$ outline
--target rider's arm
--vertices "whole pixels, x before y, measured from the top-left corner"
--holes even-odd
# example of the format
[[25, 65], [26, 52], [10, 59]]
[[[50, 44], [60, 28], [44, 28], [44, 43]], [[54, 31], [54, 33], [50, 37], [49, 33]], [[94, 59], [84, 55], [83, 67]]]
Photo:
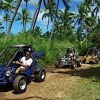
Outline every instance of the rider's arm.
[[27, 68], [28, 67], [30, 66], [27, 64], [22, 64], [21, 62], [17, 61], [15, 63]]
[[16, 61], [15, 63], [27, 68], [28, 67], [32, 64], [33, 60], [30, 58], [27, 62], [26, 60], [26, 64], [20, 63], [22, 62]]

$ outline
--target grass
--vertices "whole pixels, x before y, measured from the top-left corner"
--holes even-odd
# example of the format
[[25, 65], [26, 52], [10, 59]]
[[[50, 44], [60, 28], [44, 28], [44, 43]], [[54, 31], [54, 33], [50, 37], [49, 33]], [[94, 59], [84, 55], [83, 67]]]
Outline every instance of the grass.
[[69, 98], [67, 95], [66, 100], [100, 100], [100, 64], [96, 64], [98, 65], [93, 65], [88, 69], [79, 69], [81, 70], [76, 72], [76, 76], [79, 76], [75, 78], [78, 80], [77, 81], [76, 80], [75, 85], [72, 92], [71, 91]]
[[[58, 91], [65, 91], [65, 95], [64, 96], [66, 95], [65, 100], [100, 100], [100, 64], [95, 64], [97, 65], [90, 65], [92, 66], [86, 69], [84, 68], [78, 70], [72, 71], [67, 72], [67, 74], [69, 74], [74, 77], [70, 77], [69, 75], [69, 81], [73, 84], [68, 84], [67, 77], [66, 76], [66, 81], [63, 81], [67, 83], [67, 85], [64, 83], [62, 83], [63, 78], [61, 81], [63, 87], [65, 84], [65, 88], [61, 88], [60, 86], [60, 90]], [[65, 48], [71, 46], [71, 47], [75, 47], [75, 43], [71, 43], [67, 40], [59, 41], [61, 40], [53, 40], [51, 43], [50, 39], [46, 39], [41, 37], [36, 37], [38, 38], [31, 36], [27, 37], [29, 36], [26, 34], [19, 34], [15, 36], [9, 36], [1, 37], [0, 40], [0, 52], [5, 46], [9, 45], [18, 44], [31, 44], [35, 51], [41, 51], [41, 50], [45, 52], [45, 56], [43, 56], [41, 60], [39, 60], [42, 64], [46, 66], [47, 65], [51, 64], [52, 65], [55, 63], [56, 59], [56, 57], [58, 57], [64, 54]], [[70, 78], [76, 79], [75, 80], [70, 80]], [[61, 84], [59, 85], [61, 86]], [[59, 86], [58, 84], [57, 86]], [[53, 86], [52, 88], [54, 88]], [[72, 83], [73, 82], [75, 83]]]

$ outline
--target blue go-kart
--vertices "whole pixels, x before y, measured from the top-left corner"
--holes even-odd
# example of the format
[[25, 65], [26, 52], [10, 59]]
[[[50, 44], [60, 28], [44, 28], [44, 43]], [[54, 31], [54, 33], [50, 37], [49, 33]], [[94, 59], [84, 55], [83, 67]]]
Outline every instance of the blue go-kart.
[[[3, 51], [0, 54], [0, 85], [4, 85], [9, 84], [9, 83], [13, 85], [14, 91], [17, 93], [22, 93], [26, 91], [28, 83], [30, 80], [34, 80], [36, 82], [42, 82], [44, 81], [46, 76], [46, 72], [44, 68], [38, 64], [37, 59], [38, 58], [39, 58], [43, 55], [45, 54], [42, 52], [40, 52], [36, 53], [32, 50], [31, 45], [11, 45], [6, 47], [5, 47]], [[25, 51], [26, 51], [29, 50], [31, 51], [31, 56], [33, 60], [33, 61], [31, 65], [28, 69], [23, 72], [20, 72], [19, 75], [18, 74], [15, 78], [15, 72], [18, 67], [18, 65], [14, 64], [13, 61], [17, 61], [18, 60], [25, 55]]]

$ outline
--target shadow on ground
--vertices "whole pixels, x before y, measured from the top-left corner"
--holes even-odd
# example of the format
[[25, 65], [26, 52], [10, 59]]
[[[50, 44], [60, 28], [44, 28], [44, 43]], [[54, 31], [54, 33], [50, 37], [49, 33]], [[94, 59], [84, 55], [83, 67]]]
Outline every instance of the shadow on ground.
[[54, 70], [59, 69], [63, 69], [72, 68], [69, 66], [63, 66], [60, 68], [55, 68], [55, 66], [49, 66], [45, 68], [46, 72], [51, 72], [51, 74]]
[[[16, 93], [13, 89], [13, 85], [11, 84], [8, 84], [4, 85], [0, 85], [0, 92], [7, 92], [12, 91], [13, 94], [18, 94], [20, 93]], [[29, 85], [31, 81], [29, 82], [28, 80], [28, 85]]]
[[[35, 96], [32, 96], [24, 98], [12, 99], [4, 99], [7, 100], [55, 100], [53, 99], [47, 98], [47, 97]], [[55, 98], [57, 100], [61, 100], [63, 99]]]
[[13, 88], [14, 87], [10, 84], [5, 84], [7, 85], [0, 85], [0, 92], [7, 92], [12, 90]]
[[78, 68], [80, 69], [77, 68], [72, 70], [60, 71], [60, 70], [55, 73], [58, 73], [63, 74], [67, 74], [71, 76], [78, 76], [84, 78], [92, 78], [93, 80], [93, 81], [97, 82], [95, 81], [99, 82], [98, 81], [100, 82], [100, 65], [97, 67], [89, 67], [88, 69], [84, 69]]

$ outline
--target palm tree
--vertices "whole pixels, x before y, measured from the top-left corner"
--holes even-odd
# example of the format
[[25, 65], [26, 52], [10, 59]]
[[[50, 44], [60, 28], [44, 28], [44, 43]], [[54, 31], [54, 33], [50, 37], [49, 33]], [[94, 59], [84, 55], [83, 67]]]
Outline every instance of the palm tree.
[[29, 13], [26, 9], [22, 9], [22, 14], [18, 13], [18, 18], [17, 16], [16, 21], [21, 21], [21, 24], [23, 24], [23, 30], [26, 31], [26, 23], [30, 22], [31, 20], [30, 16], [29, 18]]
[[96, 14], [96, 18], [97, 16], [97, 14], [100, 13], [100, 1], [99, 0], [95, 0], [96, 6], [95, 10]]
[[[33, 19], [31, 25], [30, 30], [33, 30], [35, 26], [36, 22], [40, 9], [42, 1], [42, 0], [39, 0], [39, 2], [37, 8], [33, 17]], [[23, 0], [18, 0], [18, 3], [15, 9], [13, 16], [11, 20], [8, 28], [7, 33], [10, 33], [12, 25], [16, 16], [17, 12], [22, 1]], [[62, 0], [65, 6], [67, 7], [67, 1], [71, 1], [69, 0], [65, 1], [67, 0]], [[43, 0], [43, 1], [45, 3], [44, 6], [47, 2], [51, 2], [55, 0]], [[26, 7], [27, 9], [27, 4], [29, 0], [24, 0], [26, 3]], [[14, 0], [8, 0], [10, 1], [7, 0], [6, 1], [10, 2]], [[59, 1], [60, 0], [58, 0], [57, 6], [58, 8]]]
[[99, 16], [97, 16], [99, 12], [100, 14], [100, 1], [98, 0], [89, 0], [91, 1], [85, 0], [85, 4], [86, 2], [88, 4], [87, 8], [91, 11], [92, 18], [93, 17], [97, 18]]
[[5, 0], [1, 3], [3, 3], [2, 7], [5, 11], [7, 13], [13, 9], [14, 9], [14, 8], [12, 4], [13, 0]]
[[42, 17], [42, 20], [47, 17], [48, 19], [47, 30], [49, 25], [50, 19], [52, 23], [53, 19], [55, 20], [57, 13], [57, 9], [59, 8], [56, 9], [55, 5], [56, 5], [54, 1], [52, 0], [50, 1], [48, 1], [45, 6], [46, 10], [45, 8], [45, 12]]
[[16, 7], [13, 15], [8, 28], [7, 33], [10, 33], [13, 23], [17, 13], [19, 8], [22, 1], [23, 0], [18, 0], [18, 3]]
[[10, 21], [10, 17], [6, 12], [3, 17], [3, 21], [7, 22], [6, 23], [6, 31], [7, 33], [8, 23]]
[[58, 12], [58, 16], [57, 20], [54, 21], [53, 27], [53, 31], [56, 37], [60, 38], [63, 37], [61, 38], [66, 38], [72, 35], [73, 31], [72, 33], [74, 27], [72, 26], [73, 20], [73, 18], [71, 18], [75, 15], [72, 16], [72, 13], [71, 13], [67, 11], [66, 12], [66, 8], [64, 11], [60, 11]]
[[[43, 16], [42, 19], [44, 19], [45, 18], [48, 17], [48, 24], [47, 24], [47, 29], [49, 25], [49, 22], [51, 18], [51, 21], [53, 21], [53, 19], [56, 20], [57, 17], [58, 17], [58, 14], [57, 13], [58, 13], [58, 6], [59, 6], [59, 3], [61, 1], [57, 0], [57, 3], [56, 4], [54, 0], [47, 0], [47, 2], [44, 0], [44, 6], [45, 6], [45, 8], [46, 9], [45, 12]], [[69, 4], [68, 3], [70, 2], [70, 0], [62, 0], [62, 1], [66, 8], [66, 10], [69, 10]], [[56, 5], [57, 4], [57, 5]]]
[[[43, 1], [45, 9], [47, 10], [45, 11], [49, 11], [47, 15], [47, 13], [44, 14], [42, 19], [45, 19], [43, 18], [48, 17], [48, 21], [47, 28], [49, 24], [49, 19], [53, 20], [54, 19], [56, 18], [54, 17], [57, 12], [58, 9], [59, 4], [59, 0], [57, 2], [57, 7], [56, 5], [57, 8], [55, 8], [57, 10], [54, 11], [54, 8], [52, 9], [49, 9], [55, 6], [54, 5], [55, 1], [56, 0], [39, 0], [39, 2], [34, 14], [31, 25], [30, 30], [31, 31], [34, 29], [36, 22], [40, 9], [42, 1]], [[69, 0], [62, 0], [62, 1], [64, 4], [67, 10], [68, 8], [69, 10], [69, 4], [67, 3], [71, 1]], [[50, 6], [51, 6], [52, 7], [50, 7]]]
[[[58, 30], [59, 25], [58, 27], [59, 22], [57, 22], [58, 18], [58, 9], [60, 0], [56, 0], [58, 1], [56, 3], [55, 0], [47, 0], [47, 3], [46, 0], [42, 0], [44, 1], [44, 5], [45, 9], [46, 9], [44, 14], [42, 18], [42, 20], [47, 17], [48, 17], [48, 21], [47, 28], [48, 30], [49, 23], [51, 19], [51, 23], [52, 21], [54, 25], [56, 25], [56, 28]], [[69, 8], [69, 4], [70, 0], [62, 0], [63, 3], [67, 11], [68, 11], [70, 7]], [[53, 29], [52, 29], [50, 38], [52, 38], [52, 37], [54, 33], [53, 31], [56, 29]], [[53, 27], [55, 28], [55, 26]], [[58, 32], [57, 34], [59, 34]], [[60, 26], [60, 28], [61, 28], [61, 27]]]
[[37, 19], [37, 18], [39, 14], [40, 9], [42, 2], [42, 0], [39, 0], [38, 4], [33, 17], [32, 20], [30, 30], [31, 33], [32, 31], [33, 30], [34, 30]]
[[[29, 0], [24, 0], [24, 1], [26, 4], [26, 8], [25, 8], [27, 11], [27, 5]], [[26, 16], [25, 18], [25, 27], [26, 25]], [[26, 31], [26, 28], [25, 29]]]
[[67, 10], [70, 8], [68, 3], [72, 1], [70, 0], [62, 0], [63, 3]]
[[8, 25], [8, 21], [10, 21], [10, 19], [9, 12], [11, 14], [13, 11], [15, 7], [13, 5], [13, 0], [0, 0], [0, 4], [1, 2], [0, 7], [1, 7], [0, 10], [4, 12], [5, 13], [3, 18], [6, 23], [6, 32], [7, 30]]
[[[93, 14], [93, 5], [94, 7], [92, 0], [91, 1], [89, 0], [85, 0], [85, 1], [78, 6], [77, 5], [78, 11], [78, 13], [74, 15], [76, 16], [72, 17], [75, 18], [76, 22], [75, 21], [75, 25], [77, 25], [77, 32], [76, 33], [77, 39], [80, 45], [82, 41], [85, 40], [84, 44], [86, 41], [86, 45], [85, 46], [87, 47], [88, 42], [87, 42], [89, 38], [89, 34], [90, 35], [92, 30], [95, 26], [96, 21], [95, 12]], [[84, 34], [84, 38], [83, 36]]]
[[57, 18], [58, 17], [57, 14], [59, 6], [59, 0], [57, 2], [56, 13]]

